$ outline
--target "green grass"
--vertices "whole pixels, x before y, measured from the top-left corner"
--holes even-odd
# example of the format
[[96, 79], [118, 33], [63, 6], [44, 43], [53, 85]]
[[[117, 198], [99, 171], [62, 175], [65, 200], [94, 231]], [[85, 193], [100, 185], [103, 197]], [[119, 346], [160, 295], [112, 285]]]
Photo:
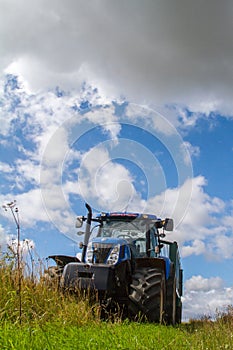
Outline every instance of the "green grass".
[[35, 350], [52, 349], [127, 349], [148, 349], [185, 349], [206, 350], [233, 349], [233, 308], [229, 307], [225, 313], [217, 315], [214, 322], [207, 319], [199, 320], [193, 320], [188, 323], [175, 327], [144, 323], [136, 323], [127, 321], [122, 321], [116, 316], [113, 322], [104, 322], [100, 320], [98, 304], [90, 305], [87, 299], [80, 296], [65, 296], [57, 290], [56, 285], [52, 285], [42, 280], [38, 283], [34, 283], [29, 279], [21, 278], [21, 308], [22, 313], [20, 318], [18, 274], [12, 267], [2, 263], [0, 270], [0, 349], [31, 349]]
[[231, 350], [233, 348], [232, 327], [217, 323], [211, 325], [209, 324], [198, 325], [198, 329], [191, 331], [191, 333], [186, 324], [176, 328], [152, 324], [124, 323], [95, 323], [91, 322], [84, 325], [71, 325], [53, 321], [42, 324], [38, 323], [24, 325], [14, 324], [6, 321], [1, 323], [0, 336], [0, 349], [36, 349], [40, 350], [45, 349], [137, 349], [156, 349], [188, 349], [186, 350], [211, 349], [215, 350], [222, 349], [227, 349]]
[[30, 327], [28, 326], [18, 327], [5, 323], [1, 333], [1, 339], [0, 344], [2, 349], [56, 349], [121, 349], [164, 349], [169, 348], [190, 349], [190, 342], [186, 340], [182, 331], [176, 329], [153, 325], [129, 324], [106, 324], [79, 326], [70, 326], [59, 323], [49, 323], [43, 327], [39, 326]]

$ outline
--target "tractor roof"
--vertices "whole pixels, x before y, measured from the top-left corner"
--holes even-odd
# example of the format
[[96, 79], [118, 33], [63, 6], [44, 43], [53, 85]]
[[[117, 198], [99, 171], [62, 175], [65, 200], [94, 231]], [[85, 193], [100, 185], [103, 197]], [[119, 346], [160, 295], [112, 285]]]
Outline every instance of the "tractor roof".
[[123, 219], [128, 220], [137, 219], [154, 220], [158, 221], [160, 220], [156, 215], [150, 214], [139, 213], [127, 212], [105, 212], [100, 214], [99, 215], [98, 213], [97, 218], [106, 219]]

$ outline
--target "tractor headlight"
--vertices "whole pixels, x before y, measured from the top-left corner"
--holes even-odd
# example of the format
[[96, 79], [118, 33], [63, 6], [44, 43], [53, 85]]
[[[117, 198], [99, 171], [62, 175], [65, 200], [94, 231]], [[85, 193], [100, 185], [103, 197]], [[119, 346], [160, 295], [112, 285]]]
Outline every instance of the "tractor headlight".
[[119, 258], [120, 250], [120, 244], [119, 244], [115, 246], [114, 246], [110, 252], [110, 253], [107, 260], [107, 264], [112, 265], [116, 264]]
[[93, 259], [93, 252], [92, 243], [89, 243], [87, 247], [86, 258], [86, 262], [88, 263], [92, 263]]

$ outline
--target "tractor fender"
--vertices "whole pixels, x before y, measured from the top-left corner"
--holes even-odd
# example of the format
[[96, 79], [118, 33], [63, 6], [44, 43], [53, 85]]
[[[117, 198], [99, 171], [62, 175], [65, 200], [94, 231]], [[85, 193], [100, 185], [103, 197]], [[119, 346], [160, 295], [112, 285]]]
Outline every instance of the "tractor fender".
[[167, 280], [169, 278], [171, 262], [169, 258], [165, 257], [152, 258], [148, 257], [146, 258], [141, 258], [135, 259], [135, 263], [136, 269], [138, 268], [145, 267], [149, 267], [158, 268], [162, 270], [165, 274]]
[[169, 278], [172, 267], [172, 265], [171, 267], [172, 263], [171, 260], [167, 257], [163, 256], [159, 257], [162, 258], [165, 262], [165, 272], [166, 280]]

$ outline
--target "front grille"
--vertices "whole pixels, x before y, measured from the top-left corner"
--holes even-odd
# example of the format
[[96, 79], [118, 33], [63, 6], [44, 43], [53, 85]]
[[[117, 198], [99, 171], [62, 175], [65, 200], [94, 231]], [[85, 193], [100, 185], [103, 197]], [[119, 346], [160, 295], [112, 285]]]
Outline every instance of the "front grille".
[[100, 247], [102, 248], [94, 246], [96, 247], [94, 247], [93, 256], [93, 261], [96, 263], [106, 263], [106, 261], [109, 255], [111, 248], [107, 247], [108, 248], [104, 247], [106, 248]]

